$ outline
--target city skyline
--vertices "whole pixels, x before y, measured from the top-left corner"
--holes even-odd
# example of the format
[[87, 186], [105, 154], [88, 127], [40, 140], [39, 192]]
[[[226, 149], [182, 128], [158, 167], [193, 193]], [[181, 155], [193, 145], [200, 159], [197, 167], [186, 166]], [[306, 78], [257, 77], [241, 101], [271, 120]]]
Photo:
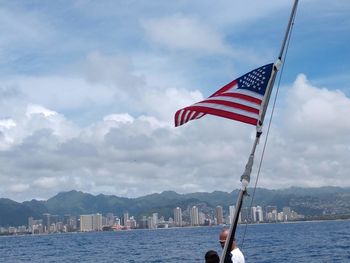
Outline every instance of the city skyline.
[[[201, 209], [195, 205], [187, 207], [184, 218], [182, 215], [182, 209], [179, 207], [174, 208], [174, 215], [166, 220], [163, 215], [157, 213], [153, 213], [149, 216], [142, 216], [136, 219], [127, 212], [122, 213], [118, 216], [110, 212], [104, 215], [100, 213], [73, 215], [56, 215], [48, 213], [44, 213], [40, 219], [31, 217], [28, 218], [28, 225], [15, 227], [11, 226], [7, 227], [0, 226], [0, 234], [35, 234], [65, 232], [81, 232], [104, 231], [115, 231], [137, 229], [153, 229], [175, 227], [186, 227], [220, 225], [230, 225], [235, 208], [234, 205], [229, 206], [227, 211], [221, 206], [217, 206], [212, 213], [204, 213]], [[264, 214], [261, 206], [252, 206], [249, 212], [248, 207], [244, 207], [239, 217], [238, 224], [250, 223], [277, 222], [283, 222], [301, 220], [305, 217], [297, 213], [289, 207], [284, 207], [278, 211], [277, 206], [266, 206]]]

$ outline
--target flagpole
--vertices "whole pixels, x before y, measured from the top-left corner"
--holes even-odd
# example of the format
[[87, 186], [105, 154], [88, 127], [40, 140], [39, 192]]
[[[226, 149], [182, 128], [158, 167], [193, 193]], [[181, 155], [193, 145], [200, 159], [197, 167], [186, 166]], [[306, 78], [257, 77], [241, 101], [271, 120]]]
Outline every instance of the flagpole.
[[284, 52], [285, 47], [289, 36], [292, 24], [296, 13], [296, 9], [298, 4], [298, 0], [295, 0], [282, 44], [278, 59], [274, 64], [272, 74], [267, 87], [266, 94], [263, 101], [262, 109], [259, 120], [256, 127], [256, 136], [253, 145], [252, 150], [245, 168], [240, 180], [241, 182], [241, 188], [239, 192], [236, 204], [236, 207], [233, 219], [231, 219], [231, 223], [229, 231], [220, 261], [220, 263], [224, 263], [226, 258], [231, 251], [232, 245], [234, 240], [239, 217], [244, 197], [247, 193], [247, 188], [250, 181], [250, 177], [254, 160], [254, 156], [256, 148], [262, 133], [262, 127], [265, 115], [270, 97], [277, 73], [282, 63], [282, 59]]

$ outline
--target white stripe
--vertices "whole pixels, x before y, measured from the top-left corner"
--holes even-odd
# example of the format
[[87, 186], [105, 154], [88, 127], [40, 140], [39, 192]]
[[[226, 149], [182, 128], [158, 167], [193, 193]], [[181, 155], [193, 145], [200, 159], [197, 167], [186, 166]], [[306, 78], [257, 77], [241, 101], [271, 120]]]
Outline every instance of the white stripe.
[[205, 115], [205, 113], [202, 113], [198, 114], [199, 115], [195, 118], [198, 119]]
[[[260, 104], [252, 102], [242, 99], [238, 98], [234, 98], [225, 96], [216, 96], [207, 99], [202, 102], [204, 102], [210, 99], [210, 100], [214, 100], [231, 102], [236, 103], [260, 110]], [[193, 104], [196, 105], [198, 104]]]
[[189, 119], [190, 120], [192, 120], [194, 115], [196, 114], [196, 111], [192, 111], [190, 116]]
[[221, 110], [229, 112], [234, 113], [252, 118], [257, 119], [258, 119], [259, 115], [260, 114], [253, 113], [243, 110], [238, 109], [236, 108], [230, 107], [223, 105], [212, 103], [208, 103], [202, 102], [204, 103], [198, 103], [193, 106], [198, 106], [210, 108], [214, 109]]
[[258, 99], [262, 100], [264, 96], [260, 94], [249, 90], [233, 88], [230, 88], [230, 89], [220, 94], [230, 93], [237, 94], [241, 94], [256, 98], [257, 99]]
[[188, 118], [187, 118], [191, 111], [190, 110], [186, 110], [186, 112], [184, 118], [184, 123], [188, 122]]
[[181, 125], [184, 123], [181, 122], [181, 118], [184, 111], [183, 108], [179, 113], [177, 123], [179, 124], [177, 125]]

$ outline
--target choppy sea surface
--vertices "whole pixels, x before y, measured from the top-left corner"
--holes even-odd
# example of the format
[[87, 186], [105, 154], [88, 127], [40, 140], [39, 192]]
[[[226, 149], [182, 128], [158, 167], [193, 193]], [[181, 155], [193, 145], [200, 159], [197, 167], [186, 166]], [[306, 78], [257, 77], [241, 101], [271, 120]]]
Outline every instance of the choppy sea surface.
[[[145, 262], [204, 262], [204, 253], [211, 249], [221, 252], [218, 240], [218, 236], [222, 226], [210, 227], [176, 228], [152, 230], [137, 230], [112, 232], [75, 233], [42, 235], [14, 236], [0, 237], [0, 262]], [[331, 221], [267, 224], [248, 225], [243, 245], [242, 242], [245, 225], [239, 225], [236, 237], [247, 262], [326, 262], [350, 262], [350, 221], [346, 220]]]

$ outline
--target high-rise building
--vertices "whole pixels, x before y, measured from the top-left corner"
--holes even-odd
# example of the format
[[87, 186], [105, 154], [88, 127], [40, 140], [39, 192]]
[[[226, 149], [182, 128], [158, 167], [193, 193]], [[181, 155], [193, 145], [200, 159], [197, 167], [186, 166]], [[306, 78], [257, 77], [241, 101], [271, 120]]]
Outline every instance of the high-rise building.
[[263, 222], [264, 220], [263, 215], [263, 211], [261, 206], [257, 206], [256, 209], [256, 218], [257, 222]]
[[235, 207], [236, 206], [233, 205], [229, 206], [229, 224], [231, 224], [234, 217], [235, 211]]
[[48, 213], [44, 213], [43, 216], [43, 224], [44, 232], [48, 232], [51, 224], [51, 215]]
[[217, 224], [219, 225], [224, 223], [223, 218], [223, 210], [222, 206], [216, 206], [216, 216]]
[[277, 207], [275, 206], [266, 206], [266, 220], [269, 221], [277, 221], [278, 217], [277, 219]]
[[113, 226], [115, 223], [115, 217], [113, 213], [107, 213], [106, 216], [106, 225], [111, 226]]
[[80, 231], [83, 232], [92, 231], [93, 229], [92, 224], [93, 226], [92, 219], [92, 215], [80, 215]]
[[153, 213], [152, 215], [153, 221], [155, 228], [157, 228], [158, 222], [158, 213]]
[[137, 223], [134, 217], [132, 216], [129, 218], [130, 226], [131, 229], [135, 229], [137, 227]]
[[64, 217], [63, 224], [66, 225], [66, 229], [68, 232], [73, 231], [75, 231], [77, 228], [77, 220], [76, 216], [68, 215], [64, 215]]
[[148, 226], [148, 221], [146, 216], [143, 216], [141, 220], [140, 219], [139, 228], [147, 228]]
[[124, 212], [122, 219], [122, 225], [125, 226], [126, 226], [129, 219], [129, 215], [128, 212]]
[[[230, 205], [232, 206], [229, 206], [229, 224], [231, 224], [233, 219], [234, 219], [234, 217], [236, 210], [234, 205]], [[241, 214], [240, 212], [238, 219], [238, 221], [236, 222], [241, 223]]]
[[182, 211], [180, 207], [176, 207], [174, 210], [174, 220], [175, 226], [180, 226], [181, 228], [182, 224]]
[[190, 211], [190, 222], [191, 226], [198, 226], [199, 224], [199, 212], [198, 208], [199, 207], [193, 206]]
[[286, 221], [291, 220], [291, 212], [292, 212], [290, 207], [283, 207], [283, 221]]
[[35, 226], [35, 221], [33, 217], [29, 217], [28, 220], [28, 227], [30, 230], [31, 231], [32, 231], [34, 224]]
[[101, 231], [102, 229], [102, 215], [100, 214], [93, 214], [89, 215], [81, 215], [80, 218], [80, 230], [81, 232], [94, 231]]
[[156, 227], [155, 223], [154, 222], [154, 218], [152, 217], [148, 217], [147, 223], [148, 227], [148, 229], [155, 229]]
[[248, 207], [242, 207], [241, 210], [241, 220], [244, 222], [249, 222], [251, 221], [250, 212]]
[[206, 221], [207, 217], [206, 219], [206, 214], [202, 212], [199, 211], [198, 214], [198, 218], [199, 222], [198, 220], [198, 225], [204, 225]]
[[253, 222], [257, 222], [256, 207], [251, 207], [251, 221]]

